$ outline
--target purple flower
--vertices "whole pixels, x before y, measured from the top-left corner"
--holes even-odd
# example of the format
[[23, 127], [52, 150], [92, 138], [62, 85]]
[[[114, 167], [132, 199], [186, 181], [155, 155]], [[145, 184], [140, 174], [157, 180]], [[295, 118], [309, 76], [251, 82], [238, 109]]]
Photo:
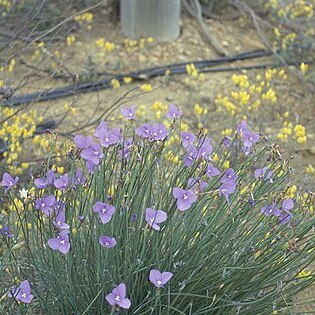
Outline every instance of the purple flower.
[[225, 136], [223, 140], [223, 144], [227, 149], [232, 143], [232, 139], [229, 137]]
[[65, 222], [65, 211], [66, 210], [63, 209], [59, 210], [56, 216], [54, 221], [53, 222], [54, 226], [58, 228], [60, 230], [67, 230], [71, 227], [66, 223]]
[[114, 129], [109, 129], [103, 132], [100, 137], [100, 141], [102, 146], [106, 148], [119, 142], [120, 140], [120, 128], [112, 128]]
[[98, 213], [102, 223], [105, 224], [109, 222], [112, 216], [115, 212], [116, 210], [114, 206], [109, 204], [98, 201], [97, 201], [93, 207], [93, 211], [96, 213]]
[[147, 208], [146, 211], [146, 220], [149, 225], [155, 230], [159, 231], [160, 230], [160, 226], [158, 224], [163, 222], [166, 221], [167, 217], [167, 213], [161, 210], [155, 210], [151, 208]]
[[248, 127], [247, 120], [246, 122], [245, 120], [241, 122], [237, 127], [237, 131], [240, 135], [244, 135], [242, 134], [246, 131], [248, 131]]
[[61, 190], [65, 190], [69, 185], [69, 175], [67, 174], [63, 174], [65, 175], [62, 175], [57, 179], [54, 180], [54, 185], [57, 189]]
[[43, 178], [39, 178], [35, 179], [34, 183], [36, 187], [42, 189], [47, 187], [52, 184], [53, 184], [55, 177], [54, 172], [53, 170], [49, 170]]
[[11, 234], [9, 225], [6, 225], [1, 228], [0, 229], [0, 236], [8, 237], [9, 238], [13, 238], [14, 236], [15, 235]]
[[150, 136], [149, 137], [149, 141], [160, 141], [164, 140], [168, 133], [167, 130], [166, 126], [163, 124], [154, 124], [151, 128]]
[[261, 211], [264, 215], [269, 216], [271, 215], [279, 217], [281, 215], [281, 211], [276, 207], [276, 203], [274, 202], [270, 203], [272, 204], [262, 207]]
[[86, 162], [86, 169], [89, 173], [93, 173], [98, 164], [94, 164], [90, 161], [88, 159]]
[[279, 224], [286, 224], [290, 222], [293, 216], [293, 214], [289, 211], [292, 210], [294, 207], [294, 201], [291, 198], [283, 200], [281, 207], [282, 212], [279, 218]]
[[100, 137], [102, 132], [107, 129], [108, 129], [108, 127], [105, 121], [101, 121], [94, 134], [94, 136], [99, 138]]
[[32, 300], [34, 296], [31, 294], [31, 290], [30, 283], [27, 281], [29, 280], [23, 280], [18, 287], [11, 289], [8, 293], [8, 297], [13, 298], [17, 299], [16, 300], [26, 304], [31, 303]]
[[160, 288], [167, 284], [173, 276], [173, 273], [169, 272], [160, 272], [159, 270], [153, 269], [150, 271], [149, 278], [150, 282], [154, 284], [157, 288]]
[[131, 222], [134, 223], [137, 221], [138, 215], [137, 213], [133, 213], [131, 216]]
[[107, 127], [106, 123], [103, 121], [102, 121], [96, 131], [94, 135], [99, 138], [102, 146], [106, 148], [119, 142], [120, 140], [120, 128], [115, 128], [111, 129]]
[[47, 183], [45, 178], [36, 178], [34, 181], [35, 186], [38, 188], [42, 189], [47, 187]]
[[246, 149], [250, 148], [259, 140], [260, 136], [259, 134], [254, 134], [250, 132], [247, 130], [246, 129], [243, 133], [243, 142], [244, 146]]
[[74, 137], [74, 142], [79, 149], [85, 149], [89, 147], [94, 141], [92, 136], [88, 136], [86, 137], [82, 135], [78, 135]]
[[149, 138], [151, 131], [151, 125], [150, 125], [146, 123], [146, 124], [143, 125], [139, 127], [135, 128], [135, 131], [136, 135], [137, 135], [143, 138]]
[[164, 140], [168, 133], [167, 130], [166, 126], [163, 124], [156, 124], [152, 125], [148, 124], [145, 124], [140, 127], [137, 127], [135, 130], [136, 134], [144, 138], [148, 138], [150, 142], [151, 141], [160, 141]]
[[183, 146], [186, 148], [192, 144], [193, 144], [196, 139], [196, 136], [194, 134], [187, 132], [182, 132], [181, 134], [181, 138]]
[[279, 224], [281, 225], [290, 223], [290, 222], [293, 217], [292, 213], [288, 212], [285, 211], [284, 213], [283, 211], [279, 217]]
[[196, 159], [197, 159], [198, 153], [197, 148], [195, 146], [191, 145], [187, 147], [187, 153], [184, 157], [183, 159], [186, 166], [191, 166]]
[[53, 238], [48, 240], [48, 244], [51, 249], [56, 250], [57, 250], [63, 254], [67, 254], [69, 251], [70, 247], [69, 236], [68, 238], [69, 231], [67, 230], [63, 230], [58, 234], [57, 238]]
[[129, 309], [131, 305], [131, 301], [127, 298], [126, 297], [126, 285], [123, 283], [121, 283], [112, 290], [112, 292], [106, 295], [106, 301], [112, 306], [117, 306], [125, 309]]
[[206, 158], [211, 154], [213, 150], [210, 140], [211, 139], [207, 137], [203, 139], [202, 139], [199, 145], [198, 151], [197, 158]]
[[40, 198], [35, 201], [35, 207], [37, 210], [41, 210], [46, 214], [44, 215], [50, 216], [53, 211], [53, 207], [55, 203], [55, 196], [53, 195], [48, 195], [50, 196], [45, 196]]
[[64, 202], [60, 200], [61, 201], [56, 201], [53, 206], [54, 208], [55, 213], [59, 213], [61, 211], [65, 211], [65, 204]]
[[102, 247], [111, 248], [115, 246], [116, 244], [116, 239], [113, 237], [106, 236], [103, 236], [99, 237], [99, 243]]
[[83, 173], [82, 169], [77, 169], [77, 170], [73, 179], [72, 180], [73, 185], [75, 186], [80, 185], [84, 185], [86, 179]]
[[174, 104], [170, 104], [169, 110], [166, 115], [166, 117], [170, 118], [171, 119], [175, 119], [181, 116], [182, 115], [182, 111]]
[[266, 172], [269, 170], [269, 167], [263, 167], [263, 168], [255, 170], [255, 171], [254, 175], [256, 179], [257, 179], [261, 178], [265, 180], [270, 180], [268, 181], [272, 182], [272, 178], [271, 177], [273, 173], [273, 171]]
[[19, 177], [17, 177], [13, 178], [9, 173], [5, 172], [3, 175], [1, 186], [2, 184], [2, 187], [7, 187], [7, 189], [10, 189], [16, 185], [19, 180]]
[[226, 170], [221, 179], [221, 182], [224, 183], [231, 182], [235, 183], [237, 181], [238, 177], [232, 168], [230, 168]]
[[227, 201], [228, 203], [229, 201], [229, 195], [235, 192], [236, 187], [236, 183], [232, 182], [224, 182], [219, 188], [219, 195], [221, 196], [223, 195]]
[[281, 208], [283, 209], [281, 210], [287, 211], [292, 210], [294, 207], [294, 201], [291, 199], [287, 199], [283, 200]]
[[122, 108], [121, 111], [122, 115], [128, 120], [131, 120], [135, 118], [135, 113], [136, 107], [134, 106], [129, 107], [131, 108]]
[[97, 143], [93, 142], [87, 148], [83, 149], [80, 155], [83, 159], [92, 164], [96, 166], [97, 165], [101, 162], [100, 161], [103, 157], [104, 156], [99, 145]]
[[206, 175], [210, 178], [215, 177], [213, 176], [218, 176], [220, 173], [220, 171], [212, 165], [210, 164], [209, 164], [206, 170]]
[[201, 193], [202, 192], [208, 187], [208, 183], [199, 179], [200, 178], [190, 178], [188, 181], [188, 188], [192, 190], [197, 193]]
[[174, 188], [173, 189], [173, 195], [176, 200], [177, 198], [177, 206], [180, 211], [184, 211], [188, 209], [195, 201], [196, 203], [197, 198], [196, 194], [192, 191], [190, 190], [186, 190], [176, 187]]
[[130, 154], [130, 148], [131, 148], [133, 144], [133, 140], [130, 138], [129, 138], [125, 140], [123, 144], [123, 149], [119, 151], [120, 157], [122, 159], [128, 159]]

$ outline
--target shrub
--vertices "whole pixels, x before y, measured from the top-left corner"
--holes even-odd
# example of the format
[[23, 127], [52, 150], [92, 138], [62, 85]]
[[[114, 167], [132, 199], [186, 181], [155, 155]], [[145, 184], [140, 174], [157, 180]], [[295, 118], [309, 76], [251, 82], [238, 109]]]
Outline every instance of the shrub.
[[[1, 233], [4, 243], [0, 266], [5, 270], [0, 294], [3, 298], [2, 313], [84, 314], [114, 314], [116, 310], [130, 314], [269, 314], [274, 310], [289, 310], [296, 304], [295, 295], [314, 282], [314, 277], [304, 270], [314, 259], [314, 236], [312, 230], [315, 221], [308, 213], [309, 202], [298, 197], [292, 199], [287, 193], [290, 174], [289, 162], [281, 158], [276, 148], [260, 135], [251, 132], [245, 121], [240, 124], [233, 137], [227, 138], [213, 150], [211, 139], [201, 131], [198, 135], [179, 133], [181, 111], [172, 106], [168, 117], [175, 117], [169, 128], [162, 124], [147, 124], [133, 129], [133, 114], [123, 129], [109, 127], [102, 121], [93, 137], [80, 135], [74, 138], [76, 148], [69, 153], [69, 171], [61, 176], [48, 169], [47, 173], [30, 184], [27, 190], [17, 190], [19, 180], [5, 173], [2, 182], [4, 190], [4, 213]], [[181, 139], [179, 144], [172, 143], [172, 151], [177, 158], [173, 162], [167, 153], [167, 139], [176, 135]]]

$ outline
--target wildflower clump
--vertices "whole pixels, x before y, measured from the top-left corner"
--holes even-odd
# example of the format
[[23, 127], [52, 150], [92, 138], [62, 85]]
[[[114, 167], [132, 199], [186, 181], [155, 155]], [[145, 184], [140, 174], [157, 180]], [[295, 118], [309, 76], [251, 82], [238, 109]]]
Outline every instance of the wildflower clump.
[[109, 41], [107, 41], [103, 38], [98, 38], [95, 43], [96, 45], [99, 50], [97, 53], [97, 56], [102, 57], [104, 57], [106, 53], [111, 52], [116, 49], [116, 45], [113, 43]]
[[124, 39], [124, 46], [127, 52], [130, 53], [138, 52], [138, 51], [143, 49], [154, 42], [154, 38], [153, 37], [149, 37], [147, 38], [141, 38], [138, 40]]
[[[313, 26], [315, 5], [314, 1], [297, 0], [287, 1], [281, 1], [269, 0], [264, 2], [265, 7], [269, 12], [269, 16], [272, 22], [274, 22], [274, 39], [273, 46], [278, 47], [284, 50], [290, 49], [294, 45], [300, 45], [301, 49], [311, 42], [315, 31]], [[291, 27], [287, 27], [288, 23], [290, 23]]]
[[232, 74], [231, 80], [235, 87], [235, 89], [230, 92], [230, 96], [226, 96], [220, 93], [216, 97], [215, 102], [218, 111], [223, 112], [233, 117], [239, 117], [250, 112], [254, 115], [258, 115], [262, 110], [266, 110], [266, 107], [272, 107], [277, 101], [277, 94], [274, 85], [275, 78], [280, 78], [285, 79], [286, 77], [284, 70], [271, 69], [267, 69], [264, 74], [264, 78], [260, 75], [256, 76], [255, 80], [250, 80], [246, 74]]
[[294, 132], [297, 143], [301, 144], [306, 143], [306, 131], [304, 126], [300, 124], [298, 124], [293, 128]]
[[12, 5], [12, 1], [10, 0], [1, 0], [0, 3], [0, 12], [3, 17], [7, 16], [10, 12]]
[[86, 12], [79, 15], [77, 15], [74, 17], [74, 21], [78, 23], [82, 28], [86, 28], [87, 30], [91, 30], [92, 26], [93, 18], [94, 17], [93, 13], [89, 12]]
[[28, 163], [19, 163], [19, 158], [22, 153], [23, 149], [23, 143], [32, 138], [35, 132], [38, 119], [36, 111], [31, 110], [23, 113], [17, 113], [13, 108], [7, 107], [0, 107], [0, 115], [2, 120], [0, 123], [0, 159], [2, 158], [6, 166], [5, 166], [11, 173], [16, 174], [21, 174], [23, 170], [28, 168]]
[[[314, 283], [314, 275], [301, 276], [301, 272], [315, 259], [313, 227], [315, 222], [309, 210], [310, 198], [299, 199], [297, 192], [288, 191], [290, 168], [288, 162], [278, 156], [275, 148], [243, 121], [229, 135], [229, 141], [222, 141], [218, 146], [209, 134], [181, 130], [182, 111], [173, 103], [166, 112], [167, 123], [156, 122], [141, 124], [137, 122], [136, 109], [132, 106], [121, 110], [127, 124], [122, 128], [113, 127], [103, 120], [92, 135], [79, 134], [74, 137], [75, 148], [64, 174], [52, 169], [48, 163], [44, 173], [25, 184], [7, 173], [2, 175], [2, 202], [5, 209], [15, 207], [17, 211], [5, 213], [1, 218], [2, 227], [0, 237], [4, 239], [5, 253], [1, 262], [6, 272], [6, 281], [0, 288], [3, 303], [2, 308], [7, 315], [23, 309], [29, 303], [30, 312], [112, 314], [126, 310], [131, 313], [171, 314], [175, 312], [197, 314], [230, 314], [239, 312], [243, 314], [269, 314], [274, 310], [289, 310], [296, 306], [295, 294]], [[167, 156], [170, 149], [169, 141], [173, 136], [172, 149], [179, 163], [172, 163]]]
[[185, 79], [185, 82], [190, 85], [194, 86], [199, 83], [197, 82], [204, 81], [205, 78], [203, 73], [199, 73], [198, 69], [196, 68], [194, 64], [189, 64], [187, 65], [186, 66], [186, 71], [188, 75]]

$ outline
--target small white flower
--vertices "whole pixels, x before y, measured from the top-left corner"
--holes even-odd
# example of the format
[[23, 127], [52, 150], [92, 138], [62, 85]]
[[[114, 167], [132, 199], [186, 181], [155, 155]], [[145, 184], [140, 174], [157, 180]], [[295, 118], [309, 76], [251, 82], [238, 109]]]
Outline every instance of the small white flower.
[[27, 190], [24, 188], [23, 188], [19, 190], [20, 196], [22, 199], [26, 199], [28, 195], [28, 190]]

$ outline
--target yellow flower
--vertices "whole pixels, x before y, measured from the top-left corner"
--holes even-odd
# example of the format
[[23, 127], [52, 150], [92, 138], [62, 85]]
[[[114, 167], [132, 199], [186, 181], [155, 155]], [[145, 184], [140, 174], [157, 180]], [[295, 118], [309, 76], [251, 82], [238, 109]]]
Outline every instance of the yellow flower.
[[99, 48], [103, 48], [104, 46], [105, 40], [102, 38], [98, 38], [100, 39], [96, 40], [95, 44], [96, 42], [96, 44]]
[[197, 124], [198, 129], [202, 129], [204, 127], [202, 123], [200, 122], [198, 122], [198, 126]]
[[232, 134], [233, 130], [231, 129], [226, 129], [221, 131], [222, 136], [228, 136]]
[[57, 166], [57, 171], [59, 174], [63, 174], [64, 172], [64, 167], [62, 166], [58, 167]]
[[208, 110], [202, 107], [198, 104], [195, 104], [194, 107], [194, 111], [196, 116], [206, 115], [208, 111]]
[[302, 144], [302, 143], [306, 143], [307, 138], [306, 137], [306, 131], [304, 126], [300, 124], [297, 124], [294, 128], [295, 135], [297, 142], [297, 143]]
[[219, 158], [217, 154], [215, 153], [214, 152], [212, 159], [214, 162], [218, 162], [219, 160]]
[[66, 39], [67, 44], [68, 46], [72, 46], [75, 42], [75, 36], [73, 35], [68, 35]]
[[309, 66], [307, 65], [309, 64], [301, 63], [300, 68], [302, 74], [305, 75], [305, 74], [308, 70]]
[[115, 79], [112, 79], [111, 82], [112, 86], [114, 89], [118, 89], [120, 87], [120, 83], [119, 80]]
[[125, 84], [128, 84], [132, 82], [132, 78], [130, 77], [124, 77], [123, 80]]
[[279, 38], [281, 37], [281, 34], [278, 28], [274, 28], [274, 33], [278, 39]]
[[16, 62], [16, 61], [14, 58], [12, 59], [11, 60], [8, 67], [8, 72], [13, 72]]
[[25, 163], [21, 163], [22, 170], [23, 169], [27, 169], [29, 166], [29, 164], [24, 162]]
[[287, 189], [286, 194], [288, 197], [289, 198], [294, 198], [297, 191], [297, 186], [295, 185], [293, 185]]
[[116, 47], [117, 46], [113, 43], [106, 41], [104, 45], [104, 48], [106, 52], [110, 52], [114, 50]]
[[196, 69], [194, 64], [189, 64], [187, 65], [186, 66], [186, 71], [189, 76], [196, 77], [198, 76], [198, 70]]
[[241, 87], [242, 88], [247, 88], [249, 87], [248, 76], [246, 75], [239, 75], [233, 74], [231, 78], [232, 82], [237, 86]]
[[271, 88], [269, 88], [267, 92], [262, 94], [262, 98], [263, 100], [267, 100], [273, 102], [274, 104], [277, 100], [277, 97], [275, 91]]
[[180, 127], [181, 131], [187, 132], [189, 129], [189, 125], [187, 123], [181, 122], [181, 123]]
[[149, 84], [144, 84], [140, 86], [140, 89], [144, 92], [151, 92], [153, 91], [153, 87]]
[[306, 168], [306, 173], [313, 175], [315, 175], [315, 169], [310, 163]]
[[230, 163], [228, 159], [227, 162], [226, 160], [223, 164], [223, 168], [225, 169], [228, 169], [230, 167]]

